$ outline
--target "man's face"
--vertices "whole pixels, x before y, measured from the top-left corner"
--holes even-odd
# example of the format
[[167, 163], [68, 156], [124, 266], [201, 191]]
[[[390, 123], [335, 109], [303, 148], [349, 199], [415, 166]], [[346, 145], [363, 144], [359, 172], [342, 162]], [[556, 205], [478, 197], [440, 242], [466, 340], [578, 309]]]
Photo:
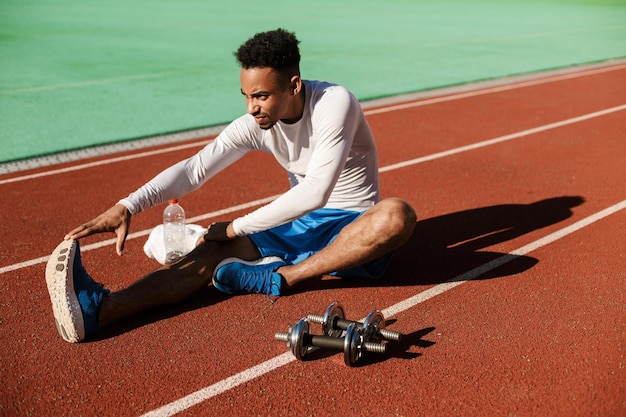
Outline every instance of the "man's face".
[[247, 112], [254, 117], [257, 124], [263, 129], [269, 129], [277, 122], [282, 119], [288, 119], [291, 117], [290, 113], [293, 96], [290, 82], [286, 80], [273, 68], [243, 68], [240, 73], [241, 91], [246, 100]]

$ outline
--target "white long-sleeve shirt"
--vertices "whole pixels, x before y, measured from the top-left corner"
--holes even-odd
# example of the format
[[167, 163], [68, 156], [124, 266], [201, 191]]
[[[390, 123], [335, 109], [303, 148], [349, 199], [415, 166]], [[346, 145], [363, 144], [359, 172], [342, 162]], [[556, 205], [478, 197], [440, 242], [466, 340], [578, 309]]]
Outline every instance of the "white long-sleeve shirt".
[[213, 176], [251, 151], [258, 150], [271, 153], [288, 173], [291, 188], [274, 201], [252, 212], [233, 221], [233, 229], [238, 236], [259, 232], [290, 221], [319, 208], [323, 207], [362, 211], [374, 205], [379, 199], [378, 167], [377, 152], [373, 136], [357, 99], [343, 87], [323, 82], [304, 80], [305, 104], [302, 117], [298, 122], [290, 124], [279, 121], [271, 129], [261, 129], [249, 114], [240, 117], [227, 126], [218, 137], [195, 155], [168, 168], [120, 202], [134, 214], [171, 199], [178, 198], [197, 189]]

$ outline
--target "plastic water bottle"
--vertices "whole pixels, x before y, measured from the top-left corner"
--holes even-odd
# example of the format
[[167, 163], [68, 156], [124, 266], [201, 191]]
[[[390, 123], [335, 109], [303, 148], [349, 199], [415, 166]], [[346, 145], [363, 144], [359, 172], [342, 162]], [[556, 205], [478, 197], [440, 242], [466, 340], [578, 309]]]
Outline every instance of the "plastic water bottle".
[[170, 200], [163, 213], [164, 239], [166, 255], [166, 264], [170, 264], [175, 262], [181, 258], [185, 253], [185, 213], [182, 207], [178, 204], [178, 200]]

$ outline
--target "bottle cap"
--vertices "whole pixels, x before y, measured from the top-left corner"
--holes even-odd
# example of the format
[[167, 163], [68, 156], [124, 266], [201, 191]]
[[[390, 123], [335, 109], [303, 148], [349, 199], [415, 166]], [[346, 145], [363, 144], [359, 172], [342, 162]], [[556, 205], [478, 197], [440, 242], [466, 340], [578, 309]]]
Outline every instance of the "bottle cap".
[[171, 199], [173, 200], [169, 200], [168, 203], [171, 204], [177, 204], [179, 202], [178, 199]]

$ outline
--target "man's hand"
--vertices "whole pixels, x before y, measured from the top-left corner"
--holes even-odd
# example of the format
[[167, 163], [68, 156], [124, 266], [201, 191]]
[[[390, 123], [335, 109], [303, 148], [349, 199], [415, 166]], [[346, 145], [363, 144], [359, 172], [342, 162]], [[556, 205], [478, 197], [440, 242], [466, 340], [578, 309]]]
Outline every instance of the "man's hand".
[[231, 222], [218, 222], [210, 225], [205, 235], [198, 240], [197, 245], [209, 240], [216, 241], [225, 241], [233, 239], [236, 237], [233, 227]]
[[117, 236], [116, 253], [121, 256], [123, 254], [124, 246], [130, 227], [131, 215], [127, 208], [121, 204], [117, 204], [106, 211], [94, 219], [85, 223], [69, 232], [64, 238], [65, 240], [76, 239], [103, 232], [115, 232]]

